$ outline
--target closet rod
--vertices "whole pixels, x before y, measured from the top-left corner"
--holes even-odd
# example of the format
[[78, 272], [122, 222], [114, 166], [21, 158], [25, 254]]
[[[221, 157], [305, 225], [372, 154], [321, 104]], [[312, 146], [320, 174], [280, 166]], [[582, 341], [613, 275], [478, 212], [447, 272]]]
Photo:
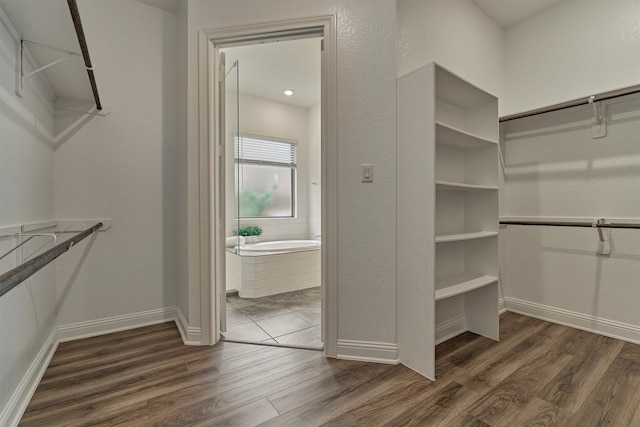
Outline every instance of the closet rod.
[[[511, 115], [498, 118], [500, 123], [537, 115], [569, 108], [577, 106], [589, 104], [589, 97], [585, 97], [574, 100], [545, 107]], [[640, 85], [638, 85], [629, 87], [608, 92], [596, 95], [592, 102], [596, 102], [623, 96], [638, 93], [640, 93]]]
[[68, 251], [71, 247], [98, 230], [103, 226], [103, 222], [98, 222], [97, 224], [88, 229], [57, 245], [38, 256], [16, 267], [0, 276], [0, 296], [5, 294], [22, 282], [64, 253]]
[[99, 95], [95, 78], [87, 44], [76, 0], [67, 0], [73, 22], [84, 60], [96, 105], [97, 110], [102, 110], [102, 106]]
[[524, 221], [506, 220], [504, 221], [499, 221], [500, 225], [509, 225], [554, 226], [577, 227], [588, 227], [607, 228], [630, 229], [640, 229], [640, 224], [628, 223], [605, 223], [601, 224], [589, 222], [554, 221]]

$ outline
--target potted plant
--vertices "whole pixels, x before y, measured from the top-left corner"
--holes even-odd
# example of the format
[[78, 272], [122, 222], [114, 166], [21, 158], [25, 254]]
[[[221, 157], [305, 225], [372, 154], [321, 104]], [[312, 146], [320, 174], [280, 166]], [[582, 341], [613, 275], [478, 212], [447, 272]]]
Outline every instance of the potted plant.
[[255, 243], [259, 241], [259, 236], [262, 234], [263, 230], [260, 226], [243, 226], [234, 231], [234, 235], [241, 236], [245, 237], [245, 243]]

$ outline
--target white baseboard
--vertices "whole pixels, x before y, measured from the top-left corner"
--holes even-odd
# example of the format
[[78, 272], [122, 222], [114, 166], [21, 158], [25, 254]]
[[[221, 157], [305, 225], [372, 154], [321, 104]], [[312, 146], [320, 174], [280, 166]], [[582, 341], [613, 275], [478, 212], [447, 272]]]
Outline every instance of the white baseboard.
[[435, 346], [454, 337], [466, 331], [467, 331], [466, 318], [465, 316], [461, 316], [444, 323], [436, 325], [435, 332]]
[[337, 340], [337, 358], [340, 359], [392, 364], [399, 364], [399, 344], [393, 343], [369, 342], [365, 341]]
[[499, 299], [499, 304], [498, 309], [499, 309], [498, 313], [501, 314], [505, 313], [507, 310], [506, 305], [506, 301], [504, 297]]
[[57, 336], [57, 330], [54, 328], [34, 359], [3, 410], [0, 414], [0, 426], [17, 426], [40, 381], [46, 370], [53, 356], [58, 345]]
[[166, 322], [171, 321], [176, 319], [176, 307], [167, 307], [148, 311], [94, 320], [58, 326], [58, 341], [62, 342], [80, 339], [126, 330]]
[[513, 298], [505, 297], [506, 305], [506, 310], [513, 312], [536, 318], [606, 336], [637, 344], [640, 344], [640, 327], [638, 326], [610, 320], [554, 307]]
[[185, 345], [202, 345], [201, 327], [189, 327], [187, 321], [179, 307], [176, 307], [176, 317], [175, 322], [178, 329]]

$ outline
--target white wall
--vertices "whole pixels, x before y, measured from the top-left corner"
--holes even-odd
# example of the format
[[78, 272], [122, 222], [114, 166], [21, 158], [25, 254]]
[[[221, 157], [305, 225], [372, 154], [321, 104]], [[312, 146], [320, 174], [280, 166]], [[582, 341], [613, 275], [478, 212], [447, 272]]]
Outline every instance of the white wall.
[[[54, 157], [52, 139], [54, 128], [52, 94], [37, 77], [27, 81], [22, 100], [15, 95], [15, 59], [17, 44], [5, 27], [0, 21], [0, 229], [21, 224], [52, 220], [54, 211], [53, 200], [53, 175]], [[54, 271], [52, 267], [47, 267], [0, 298], [0, 423], [5, 422], [7, 405], [37, 354], [42, 349], [55, 326], [55, 294]], [[0, 237], [0, 256], [10, 250], [18, 242], [12, 237]], [[7, 271], [18, 263], [14, 253], [0, 262], [0, 273]], [[37, 238], [39, 246], [44, 240]]]
[[488, 17], [469, 0], [397, 0], [397, 64], [398, 76], [404, 75], [431, 62], [436, 62], [469, 82], [498, 97], [502, 103], [502, 90], [504, 51], [504, 30]]
[[[338, 30], [338, 187], [338, 255], [340, 260], [337, 285], [339, 296], [338, 333], [340, 339], [385, 342], [395, 342], [395, 58], [395, 2], [391, 0], [348, 0], [320, 2], [314, 0], [246, 1], [188, 1], [189, 119], [187, 152], [189, 165], [197, 165], [198, 141], [197, 90], [198, 60], [198, 30], [228, 27], [252, 23], [277, 21], [336, 13]], [[180, 172], [188, 175], [187, 189], [189, 201], [188, 232], [188, 250], [183, 256], [188, 257], [189, 267], [188, 275], [180, 277], [181, 286], [189, 286], [189, 301], [180, 301], [181, 310], [187, 310], [189, 325], [197, 327], [200, 321], [199, 261], [197, 255], [199, 246], [197, 197], [198, 187], [198, 170], [190, 167]], [[373, 184], [360, 183], [360, 167], [362, 163], [375, 163], [376, 178]]]
[[[509, 123], [503, 144], [506, 166], [501, 211], [502, 216], [613, 218], [637, 218], [640, 211], [640, 115], [638, 101], [620, 103], [618, 98], [608, 109], [608, 126], [606, 139], [592, 139], [590, 135], [591, 112], [587, 107]], [[640, 274], [640, 244], [638, 232], [631, 230], [612, 230], [613, 247], [611, 257], [595, 256], [597, 232], [590, 229], [571, 229], [554, 227], [532, 228], [511, 226], [501, 231], [501, 276], [507, 307], [615, 335], [625, 334], [626, 338], [640, 340], [640, 313], [637, 306], [640, 296], [637, 285]], [[567, 0], [506, 30], [505, 85], [502, 115], [511, 114], [640, 83], [640, 35], [637, 24], [640, 13], [640, 3], [633, 0], [616, 0], [608, 2], [605, 8], [599, 0]]]
[[[298, 142], [296, 146], [298, 163], [297, 170], [297, 218], [268, 219], [249, 219], [240, 221], [240, 226], [247, 225], [260, 225], [263, 229], [263, 235], [262, 240], [299, 239], [306, 239], [309, 233], [308, 226], [308, 210], [309, 154], [309, 135], [307, 119], [307, 109], [249, 95], [240, 94], [240, 115], [239, 120], [241, 133], [287, 139]], [[234, 196], [233, 192], [227, 192], [227, 236], [231, 236], [233, 231], [238, 228], [238, 223], [235, 219], [234, 204]], [[231, 188], [235, 179], [233, 152], [228, 144], [226, 169], [227, 189]], [[314, 162], [320, 163], [319, 156]]]
[[[507, 129], [505, 147], [505, 216], [515, 216], [571, 218], [580, 217], [587, 221], [602, 217], [614, 222], [640, 221], [640, 96], [607, 101], [607, 137], [592, 140], [590, 125], [592, 113], [588, 107], [510, 123]], [[611, 231], [612, 250], [609, 256], [595, 255], [599, 236], [594, 228], [535, 227], [509, 226], [501, 231], [501, 274], [508, 307], [620, 336], [640, 342], [640, 287], [640, 230], [615, 229]], [[610, 322], [621, 322], [615, 328]], [[557, 310], [568, 310], [569, 314]]]
[[[94, 117], [58, 148], [55, 155], [55, 210], [57, 218], [112, 218], [113, 226], [109, 231], [99, 234], [92, 243], [84, 243], [83, 248], [61, 258], [57, 265], [58, 295], [61, 307], [58, 323], [65, 325], [174, 307], [177, 299], [177, 202], [176, 149], [177, 127], [176, 91], [177, 77], [177, 15], [130, 0], [103, 1], [82, 0], [79, 6], [102, 100], [111, 107], [111, 114], [105, 117]], [[89, 244], [90, 256], [83, 257]]]
[[501, 115], [507, 115], [638, 84], [640, 79], [640, 32], [638, 28], [640, 13], [640, 3], [636, 0], [566, 0], [551, 8], [506, 30], [505, 71], [505, 87]]

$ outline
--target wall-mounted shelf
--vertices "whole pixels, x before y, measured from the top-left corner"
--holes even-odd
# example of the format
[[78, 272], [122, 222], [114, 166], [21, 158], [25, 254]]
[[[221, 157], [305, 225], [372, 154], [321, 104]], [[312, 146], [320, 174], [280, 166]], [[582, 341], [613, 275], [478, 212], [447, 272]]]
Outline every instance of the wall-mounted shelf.
[[445, 277], [446, 278], [436, 279], [436, 284], [435, 299], [436, 301], [452, 297], [484, 287], [493, 283], [497, 283], [498, 279], [497, 277], [491, 276], [468, 273], [458, 275]]
[[498, 140], [489, 139], [440, 122], [436, 122], [436, 144], [462, 150], [470, 149], [485, 148], [498, 144]]
[[[0, 20], [16, 42], [16, 94], [22, 98], [25, 89], [31, 90], [28, 81], [38, 77], [47, 89], [57, 110], [57, 100], [64, 100], [67, 104], [74, 103], [72, 111], [80, 114], [107, 115], [109, 109], [101, 103], [78, 8], [75, 0], [49, 0], [41, 2], [35, 2], [20, 0], [4, 0], [0, 8]], [[65, 106], [61, 110], [70, 109]]]
[[451, 242], [472, 240], [477, 239], [481, 239], [491, 237], [498, 236], [498, 232], [488, 231], [480, 231], [478, 232], [472, 232], [457, 234], [442, 235], [436, 236], [435, 243], [442, 243]]
[[444, 191], [458, 191], [481, 190], [498, 190], [498, 186], [488, 185], [483, 185], [469, 184], [436, 180], [436, 189]]

